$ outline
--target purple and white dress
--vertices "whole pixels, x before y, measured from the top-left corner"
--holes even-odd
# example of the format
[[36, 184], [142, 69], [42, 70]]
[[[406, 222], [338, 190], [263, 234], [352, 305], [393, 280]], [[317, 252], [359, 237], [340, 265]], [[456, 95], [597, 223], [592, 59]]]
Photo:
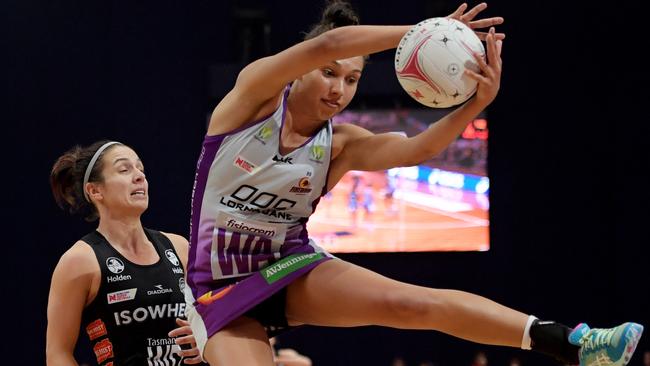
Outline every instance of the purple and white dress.
[[332, 256], [308, 237], [306, 224], [325, 190], [331, 155], [332, 125], [329, 121], [304, 144], [287, 155], [281, 155], [279, 151], [281, 131], [286, 110], [288, 87], [277, 110], [262, 120], [249, 123], [238, 129], [222, 135], [206, 136], [198, 162], [193, 192], [189, 255], [185, 296], [188, 308], [186, 312], [201, 351], [207, 339], [226, 325]]

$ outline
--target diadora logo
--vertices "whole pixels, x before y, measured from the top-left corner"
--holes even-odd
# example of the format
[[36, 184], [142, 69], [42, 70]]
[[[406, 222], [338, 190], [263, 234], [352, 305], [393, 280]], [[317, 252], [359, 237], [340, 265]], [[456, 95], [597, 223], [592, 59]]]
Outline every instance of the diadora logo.
[[172, 249], [168, 249], [165, 251], [165, 255], [168, 260], [175, 266], [179, 266], [179, 260]]
[[106, 265], [109, 270], [113, 273], [117, 274], [122, 273], [125, 267], [124, 264], [119, 258], [113, 257], [109, 257], [106, 261]]
[[110, 358], [114, 357], [113, 352], [113, 346], [110, 340], [107, 338], [96, 343], [93, 347], [93, 350], [96, 356], [98, 364], [100, 364]]
[[249, 174], [253, 174], [254, 171], [256, 167], [255, 165], [248, 161], [244, 158], [238, 155], [233, 163], [233, 165], [248, 173]]
[[133, 322], [141, 323], [151, 319], [151, 320], [166, 318], [181, 318], [185, 317], [186, 304], [183, 301], [182, 303], [160, 304], [144, 307], [139, 307], [133, 310], [125, 310], [118, 312], [114, 312], [114, 319], [117, 326], [127, 325]]
[[267, 227], [259, 225], [253, 224], [249, 222], [232, 219], [228, 219], [225, 224], [227, 227], [236, 229], [267, 237], [271, 237], [275, 236], [276, 232], [272, 227]]
[[292, 159], [292, 157], [283, 157], [276, 155], [275, 155], [272, 160], [276, 162], [282, 163], [293, 164]]
[[132, 288], [130, 289], [125, 290], [109, 293], [107, 295], [107, 300], [108, 304], [118, 303], [120, 302], [127, 301], [135, 299], [137, 288]]
[[271, 122], [268, 122], [256, 133], [255, 138], [261, 142], [265, 144], [266, 142], [271, 136], [273, 132], [273, 121], [269, 121]]
[[103, 319], [98, 319], [86, 325], [86, 331], [91, 341], [96, 339], [107, 334], [107, 329], [105, 323], [101, 320]]
[[318, 163], [322, 163], [322, 161], [325, 155], [325, 147], [321, 145], [312, 145], [309, 150], [310, 154], [310, 160]]
[[299, 181], [297, 186], [293, 186], [290, 190], [291, 193], [301, 194], [305, 194], [311, 192], [313, 188], [310, 188], [311, 184], [309, 178], [310, 177], [304, 177], [299, 180]]
[[261, 191], [257, 188], [244, 184], [238, 188], [228, 197], [221, 197], [220, 203], [228, 207], [236, 209], [245, 212], [249, 212], [260, 213], [265, 215], [288, 220], [292, 220], [292, 215], [283, 211], [294, 207], [297, 202], [292, 200], [281, 198], [277, 195], [273, 193]]
[[172, 292], [172, 289], [168, 288], [163, 288], [163, 286], [161, 285], [154, 285], [155, 289], [153, 290], [149, 290], [147, 291], [147, 295], [157, 295], [161, 294], [170, 293]]

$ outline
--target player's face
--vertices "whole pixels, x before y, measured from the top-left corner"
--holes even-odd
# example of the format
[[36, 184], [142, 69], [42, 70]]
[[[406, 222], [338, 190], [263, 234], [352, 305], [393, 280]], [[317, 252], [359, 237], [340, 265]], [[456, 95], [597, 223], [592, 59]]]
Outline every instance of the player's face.
[[143, 164], [136, 153], [129, 147], [118, 145], [106, 152], [102, 158], [103, 166], [102, 174], [104, 181], [97, 187], [101, 192], [101, 204], [116, 214], [133, 215], [140, 215], [148, 208], [148, 183], [145, 176]]
[[315, 112], [319, 120], [327, 120], [344, 109], [350, 103], [356, 92], [359, 80], [361, 76], [364, 65], [364, 59], [360, 56], [334, 61], [311, 72], [303, 77], [303, 83], [302, 87], [307, 91], [310, 98], [311, 110]]

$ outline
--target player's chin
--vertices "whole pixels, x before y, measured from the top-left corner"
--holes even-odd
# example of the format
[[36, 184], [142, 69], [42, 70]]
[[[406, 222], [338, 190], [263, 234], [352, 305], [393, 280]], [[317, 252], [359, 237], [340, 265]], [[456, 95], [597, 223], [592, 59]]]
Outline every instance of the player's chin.
[[330, 119], [338, 113], [338, 112], [320, 110], [318, 112], [318, 119], [322, 121], [325, 121]]
[[142, 199], [130, 202], [130, 204], [129, 205], [132, 211], [142, 213], [148, 208], [148, 197], [144, 198], [146, 199]]
[[328, 120], [330, 119], [339, 113], [343, 109], [339, 107], [340, 108], [324, 108], [320, 109], [320, 119], [323, 120]]

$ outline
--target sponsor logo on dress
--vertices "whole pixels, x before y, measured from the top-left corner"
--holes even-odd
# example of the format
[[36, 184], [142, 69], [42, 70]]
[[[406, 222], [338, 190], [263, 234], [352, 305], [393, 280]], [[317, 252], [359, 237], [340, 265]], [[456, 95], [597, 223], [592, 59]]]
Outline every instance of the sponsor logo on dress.
[[165, 255], [168, 260], [175, 266], [179, 266], [180, 261], [172, 249], [168, 249], [165, 251]]
[[309, 150], [310, 160], [314, 162], [321, 163], [322, 163], [325, 155], [325, 146], [321, 145], [312, 145]]
[[155, 346], [168, 345], [172, 345], [176, 344], [174, 339], [172, 338], [147, 338], [148, 347], [149, 346]]
[[151, 319], [151, 320], [167, 318], [185, 318], [185, 313], [186, 305], [183, 301], [182, 303], [174, 303], [150, 305], [145, 307], [139, 307], [133, 310], [125, 310], [113, 313], [116, 326], [128, 325], [134, 322], [141, 323]]
[[302, 268], [325, 257], [322, 253], [310, 253], [308, 254], [298, 254], [289, 256], [263, 269], [261, 273], [269, 285]]
[[137, 288], [130, 288], [132, 289], [128, 289], [120, 291], [109, 293], [107, 294], [107, 298], [108, 304], [118, 303], [120, 302], [127, 301], [135, 299]]
[[107, 331], [105, 323], [100, 319], [98, 319], [88, 324], [86, 328], [86, 331], [91, 341], [96, 339], [107, 334]]
[[163, 285], [159, 285], [161, 284], [153, 286], [156, 288], [153, 290], [149, 290], [147, 291], [147, 295], [151, 296], [152, 295], [158, 295], [162, 294], [169, 293], [173, 292], [171, 288], [163, 288]]
[[310, 177], [304, 177], [299, 180], [297, 186], [293, 186], [290, 190], [291, 193], [302, 194], [306, 194], [311, 192], [312, 191], [311, 184], [309, 178]]
[[248, 212], [259, 213], [264, 215], [289, 221], [294, 219], [291, 213], [285, 211], [294, 207], [297, 202], [277, 195], [271, 192], [266, 192], [246, 184], [239, 186], [230, 196], [222, 196], [219, 201], [222, 205], [244, 212]]
[[146, 338], [147, 346], [147, 365], [174, 366], [178, 366], [183, 365], [182, 360], [182, 356], [179, 354], [181, 350], [180, 346], [176, 344], [174, 338]]
[[182, 268], [180, 267], [173, 267], [172, 269], [173, 273], [178, 274], [184, 274], [184, 272]]
[[228, 219], [225, 223], [226, 227], [248, 232], [251, 233], [266, 237], [271, 237], [275, 236], [276, 232], [273, 227], [263, 226], [264, 225], [255, 224], [245, 221], [233, 219]]
[[109, 270], [113, 273], [117, 274], [121, 273], [124, 269], [125, 268], [124, 264], [119, 258], [113, 257], [108, 257], [106, 261], [106, 265]]
[[118, 274], [120, 275], [108, 276], [107, 277], [107, 281], [108, 283], [119, 282], [123, 281], [130, 280], [132, 279], [131, 275], [126, 275]]
[[266, 144], [266, 142], [271, 136], [273, 132], [273, 121], [270, 121], [263, 125], [254, 136], [256, 139], [264, 144]]
[[249, 174], [253, 174], [256, 167], [254, 164], [248, 161], [244, 158], [242, 156], [238, 155], [233, 163], [233, 165], [248, 173]]
[[277, 155], [275, 155], [272, 160], [279, 163], [293, 164], [292, 159], [294, 158], [290, 157], [284, 157]]
[[113, 351], [113, 346], [109, 339], [107, 338], [102, 340], [94, 345], [93, 350], [96, 356], [98, 364], [100, 364], [110, 358], [114, 358]]
[[185, 279], [183, 278], [179, 278], [179, 288], [181, 292], [184, 292], [186, 286]]
[[215, 301], [221, 298], [222, 298], [231, 291], [234, 286], [233, 284], [230, 285], [220, 290], [213, 294], [213, 291], [209, 291], [198, 298], [197, 301], [201, 304], [205, 305], [209, 305], [213, 303]]

